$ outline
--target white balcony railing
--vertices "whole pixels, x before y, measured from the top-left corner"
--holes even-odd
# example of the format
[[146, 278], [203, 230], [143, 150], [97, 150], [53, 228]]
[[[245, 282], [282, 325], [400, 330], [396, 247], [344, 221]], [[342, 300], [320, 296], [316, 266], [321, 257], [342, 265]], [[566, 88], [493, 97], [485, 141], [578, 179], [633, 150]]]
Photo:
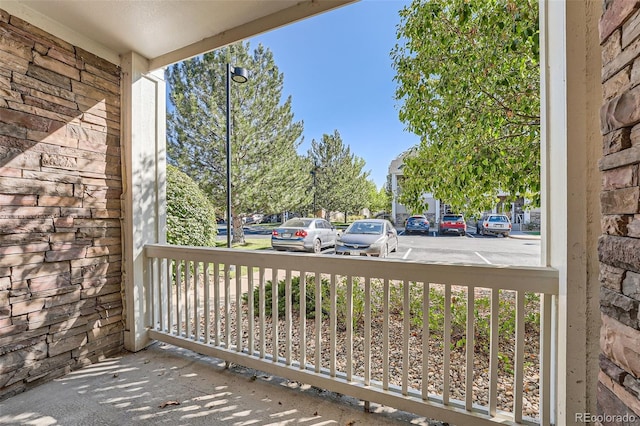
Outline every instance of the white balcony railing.
[[363, 400], [368, 409], [369, 401], [456, 424], [552, 424], [552, 327], [553, 299], [558, 293], [558, 272], [552, 268], [438, 264], [344, 257], [155, 245], [146, 246], [146, 285], [149, 337], [231, 362]]

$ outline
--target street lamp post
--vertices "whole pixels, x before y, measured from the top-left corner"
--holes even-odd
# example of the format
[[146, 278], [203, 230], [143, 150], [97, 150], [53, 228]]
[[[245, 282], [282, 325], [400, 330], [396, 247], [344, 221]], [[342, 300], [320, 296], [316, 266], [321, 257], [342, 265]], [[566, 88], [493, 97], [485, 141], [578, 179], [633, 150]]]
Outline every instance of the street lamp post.
[[226, 219], [227, 223], [227, 247], [231, 249], [231, 141], [230, 136], [231, 132], [230, 115], [231, 106], [230, 97], [231, 80], [238, 83], [245, 83], [248, 79], [248, 72], [246, 69], [239, 67], [233, 67], [227, 62], [226, 85], [226, 169], [227, 203], [227, 215]]

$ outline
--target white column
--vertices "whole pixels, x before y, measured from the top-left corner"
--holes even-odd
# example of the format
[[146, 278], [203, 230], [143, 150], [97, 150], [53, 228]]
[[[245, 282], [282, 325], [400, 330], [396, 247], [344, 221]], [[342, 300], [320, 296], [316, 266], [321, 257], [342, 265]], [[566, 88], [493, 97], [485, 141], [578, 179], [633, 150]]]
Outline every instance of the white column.
[[601, 152], [601, 137], [599, 129], [599, 110], [602, 102], [600, 74], [601, 70], [598, 34], [598, 22], [602, 9], [601, 1], [544, 0], [541, 4], [541, 61], [542, 95], [541, 123], [543, 206], [542, 210], [543, 262], [559, 270], [559, 295], [556, 302], [557, 312], [557, 362], [553, 376], [557, 376], [556, 399], [556, 425], [577, 424], [575, 414], [585, 412], [596, 413], [599, 323], [599, 297], [597, 239], [600, 232], [599, 194], [600, 184], [597, 162]]
[[148, 305], [145, 299], [148, 295], [145, 273], [144, 245], [150, 243], [166, 243], [166, 198], [165, 183], [166, 161], [166, 127], [165, 84], [161, 70], [154, 73], [148, 72], [148, 60], [135, 53], [123, 55], [122, 64], [123, 77], [122, 84], [122, 158], [124, 187], [122, 196], [123, 220], [123, 250], [125, 321], [124, 345], [127, 350], [137, 351], [142, 349], [150, 343], [147, 333], [148, 319]]

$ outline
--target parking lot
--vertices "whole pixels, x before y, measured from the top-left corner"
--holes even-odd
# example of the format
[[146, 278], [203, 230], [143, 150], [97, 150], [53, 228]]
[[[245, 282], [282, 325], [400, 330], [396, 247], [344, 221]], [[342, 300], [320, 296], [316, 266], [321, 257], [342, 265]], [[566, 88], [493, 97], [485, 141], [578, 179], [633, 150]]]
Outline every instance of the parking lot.
[[[540, 266], [540, 239], [513, 232], [511, 237], [481, 236], [469, 231], [465, 236], [450, 235], [436, 236], [431, 233], [427, 235], [404, 235], [401, 230], [399, 236], [399, 251], [389, 254], [389, 258], [399, 260], [456, 263], [507, 265], [532, 266]], [[247, 232], [247, 238], [270, 238], [270, 233]], [[333, 249], [323, 250], [323, 255], [334, 255]], [[222, 232], [219, 238], [223, 238], [225, 232]]]
[[506, 238], [493, 236], [477, 236], [469, 232], [466, 236], [447, 235], [443, 236], [423, 235], [399, 235], [399, 248], [397, 252], [390, 254], [388, 258], [420, 261], [437, 262], [531, 266], [540, 266], [540, 239], [516, 236]]

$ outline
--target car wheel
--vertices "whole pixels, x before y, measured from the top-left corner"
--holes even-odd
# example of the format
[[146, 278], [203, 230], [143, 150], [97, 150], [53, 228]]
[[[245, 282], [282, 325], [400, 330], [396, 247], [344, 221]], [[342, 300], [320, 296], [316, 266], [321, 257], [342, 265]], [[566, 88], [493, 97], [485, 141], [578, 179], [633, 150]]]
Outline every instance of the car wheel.
[[320, 253], [321, 253], [321, 242], [319, 239], [315, 239], [317, 240], [314, 240], [313, 248], [313, 252], [317, 254]]
[[465, 236], [466, 234], [467, 233], [463, 231], [461, 234], [461, 236]]
[[504, 238], [509, 237], [509, 233], [507, 232], [508, 233], [504, 233], [503, 236], [506, 237]]
[[486, 235], [484, 233], [484, 228], [481, 228], [480, 231], [480, 235], [482, 236]]

